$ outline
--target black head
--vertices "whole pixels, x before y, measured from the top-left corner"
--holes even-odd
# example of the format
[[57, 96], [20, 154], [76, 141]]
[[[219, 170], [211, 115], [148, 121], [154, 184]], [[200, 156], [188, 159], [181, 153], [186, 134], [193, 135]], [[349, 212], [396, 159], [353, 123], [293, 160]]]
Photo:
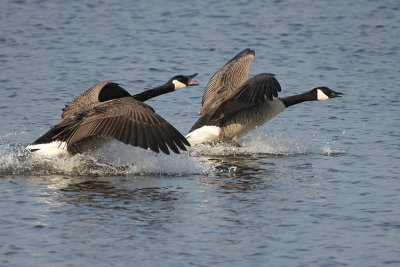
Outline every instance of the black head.
[[342, 95], [343, 94], [335, 91], [334, 91], [327, 87], [318, 87], [311, 90], [316, 92], [316, 100], [326, 100], [332, 98], [341, 97]]
[[194, 73], [196, 74], [186, 76], [182, 75], [178, 75], [171, 78], [168, 82], [168, 83], [172, 83], [174, 86], [174, 90], [179, 90], [177, 89], [183, 88], [187, 86], [195, 86], [200, 84], [200, 83], [196, 81], [192, 81], [192, 79], [199, 73]]

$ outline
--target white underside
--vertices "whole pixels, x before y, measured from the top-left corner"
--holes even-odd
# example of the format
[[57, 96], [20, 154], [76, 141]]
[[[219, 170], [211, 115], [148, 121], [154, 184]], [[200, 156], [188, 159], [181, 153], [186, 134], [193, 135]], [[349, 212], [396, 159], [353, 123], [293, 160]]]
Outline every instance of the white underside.
[[220, 127], [216, 126], [202, 126], [202, 127], [195, 130], [191, 132], [186, 135], [186, 139], [193, 145], [199, 143], [210, 142], [214, 142], [219, 140], [219, 134], [221, 130]]
[[41, 144], [28, 145], [26, 148], [28, 150], [32, 150], [33, 153], [40, 155], [55, 156], [64, 155], [68, 155], [69, 153], [67, 150], [67, 145], [65, 142], [55, 141], [54, 142]]

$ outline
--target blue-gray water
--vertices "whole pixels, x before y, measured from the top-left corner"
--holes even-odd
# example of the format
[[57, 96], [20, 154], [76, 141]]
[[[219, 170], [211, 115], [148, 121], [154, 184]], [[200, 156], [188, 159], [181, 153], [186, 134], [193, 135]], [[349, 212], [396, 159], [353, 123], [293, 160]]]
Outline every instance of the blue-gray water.
[[[0, 8], [0, 266], [125, 266], [369, 266], [400, 265], [400, 107], [400, 4], [397, 0], [344, 1], [75, 1], [2, 1]], [[212, 74], [246, 46], [256, 51], [256, 58], [250, 73], [273, 72], [283, 87], [281, 97], [300, 93], [317, 86], [327, 86], [344, 94], [343, 98], [320, 102], [305, 103], [292, 107], [241, 140], [242, 147], [202, 146], [180, 155], [164, 156], [114, 143], [92, 154], [70, 158], [42, 159], [26, 154], [23, 148], [60, 120], [61, 107], [100, 80], [116, 81], [130, 92], [138, 92], [162, 84], [174, 75], [198, 73], [199, 87], [188, 88], [147, 101], [155, 110], [185, 134], [197, 118], [203, 91]]]

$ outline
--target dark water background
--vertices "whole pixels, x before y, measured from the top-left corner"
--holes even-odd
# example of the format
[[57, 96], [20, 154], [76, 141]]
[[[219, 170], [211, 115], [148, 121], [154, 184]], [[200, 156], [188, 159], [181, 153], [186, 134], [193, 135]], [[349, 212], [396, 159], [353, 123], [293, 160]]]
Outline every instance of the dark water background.
[[[0, 7], [0, 266], [126, 266], [370, 266], [400, 266], [400, 93], [400, 2], [394, 0], [346, 1], [22, 1], [2, 0]], [[345, 94], [342, 99], [301, 104], [291, 108], [243, 139], [241, 148], [222, 146], [193, 148], [189, 153], [167, 157], [114, 143], [92, 154], [70, 158], [42, 159], [26, 154], [23, 147], [45, 132], [49, 126], [57, 123], [63, 106], [95, 83], [104, 80], [115, 81], [132, 93], [162, 84], [174, 75], [198, 73], [199, 87], [188, 88], [147, 101], [164, 117], [185, 134], [197, 118], [203, 91], [212, 74], [238, 52], [247, 47], [256, 50], [256, 58], [250, 73], [273, 72], [283, 87], [281, 97], [295, 94], [323, 85]]]

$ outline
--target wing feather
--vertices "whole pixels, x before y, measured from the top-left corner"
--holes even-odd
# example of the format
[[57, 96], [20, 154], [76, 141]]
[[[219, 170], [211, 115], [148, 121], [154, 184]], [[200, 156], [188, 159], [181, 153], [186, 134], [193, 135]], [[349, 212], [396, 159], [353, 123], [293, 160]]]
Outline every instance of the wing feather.
[[227, 63], [213, 75], [208, 84], [202, 99], [202, 107], [199, 114], [203, 114], [210, 110], [214, 110], [230, 96], [234, 90], [241, 86], [248, 78], [248, 74], [252, 63], [255, 57], [255, 52], [252, 50], [247, 48], [238, 54]]
[[131, 97], [125, 97], [101, 103], [84, 114], [77, 115], [75, 120], [68, 125], [59, 136], [67, 142], [67, 146], [75, 149], [80, 152], [81, 150], [75, 146], [85, 146], [85, 140], [92, 141], [94, 137], [103, 137], [114, 138], [126, 144], [128, 144], [146, 149], [150, 148], [154, 152], [163, 152], [169, 155], [168, 145], [173, 152], [179, 153], [179, 149], [186, 150], [185, 145], [190, 145], [180, 132], [159, 115], [149, 106]]
[[230, 97], [223, 102], [215, 111], [211, 111], [208, 115], [209, 117], [207, 123], [216, 123], [220, 125], [231, 118], [240, 111], [249, 108], [253, 107], [268, 100], [273, 100], [274, 97], [278, 97], [278, 92], [282, 91], [279, 83], [276, 79], [273, 74], [266, 73], [262, 73], [253, 77], [248, 80], [241, 86], [232, 93]]

